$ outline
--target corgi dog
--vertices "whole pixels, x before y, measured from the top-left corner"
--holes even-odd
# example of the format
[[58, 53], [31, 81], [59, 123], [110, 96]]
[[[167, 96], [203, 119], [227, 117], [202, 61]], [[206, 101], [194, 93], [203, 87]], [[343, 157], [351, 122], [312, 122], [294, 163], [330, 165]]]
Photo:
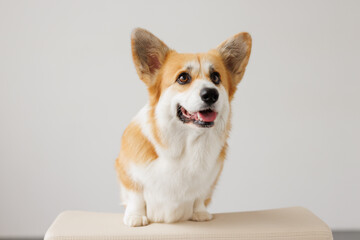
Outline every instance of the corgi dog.
[[171, 49], [163, 42], [147, 30], [136, 28], [131, 35], [131, 44], [133, 59], [139, 77], [147, 86], [149, 97], [148, 103], [141, 109], [124, 131], [121, 142], [121, 149], [115, 165], [121, 188], [121, 201], [126, 207], [123, 220], [126, 225], [133, 227], [146, 225], [152, 222], [163, 222], [168, 223], [187, 220], [200, 221], [207, 221], [213, 218], [206, 208], [210, 201], [213, 191], [223, 167], [227, 149], [227, 140], [231, 126], [231, 102], [238, 85], [244, 74], [250, 56], [252, 40], [250, 35], [244, 32], [235, 35], [223, 42], [216, 48], [205, 53], [187, 54], [179, 53]]

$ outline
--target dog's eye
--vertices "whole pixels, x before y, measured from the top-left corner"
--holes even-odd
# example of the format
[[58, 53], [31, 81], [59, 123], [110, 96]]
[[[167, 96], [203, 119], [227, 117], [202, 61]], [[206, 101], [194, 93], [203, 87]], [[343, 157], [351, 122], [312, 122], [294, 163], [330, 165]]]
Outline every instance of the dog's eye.
[[218, 72], [212, 72], [210, 75], [210, 79], [211, 79], [213, 83], [217, 85], [218, 84], [221, 82], [220, 75]]
[[191, 77], [188, 73], [184, 72], [182, 73], [178, 76], [177, 81], [178, 83], [183, 85], [184, 84], [189, 83], [191, 81]]

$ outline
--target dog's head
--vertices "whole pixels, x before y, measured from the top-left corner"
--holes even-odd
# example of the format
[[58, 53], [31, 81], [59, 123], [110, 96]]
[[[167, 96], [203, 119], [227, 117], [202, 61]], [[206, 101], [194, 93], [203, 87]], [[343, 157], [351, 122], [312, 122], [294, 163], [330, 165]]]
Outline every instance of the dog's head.
[[247, 33], [240, 33], [230, 38], [222, 43], [216, 48], [206, 53], [196, 54], [182, 54], [170, 49], [160, 40], [149, 32], [143, 29], [137, 28], [132, 33], [132, 53], [137, 72], [141, 80], [144, 81], [148, 88], [150, 97], [150, 105], [154, 107], [156, 114], [166, 121], [198, 128], [208, 128], [227, 121], [230, 110], [230, 103], [236, 90], [237, 85], [243, 77], [249, 58], [251, 50], [251, 36]]

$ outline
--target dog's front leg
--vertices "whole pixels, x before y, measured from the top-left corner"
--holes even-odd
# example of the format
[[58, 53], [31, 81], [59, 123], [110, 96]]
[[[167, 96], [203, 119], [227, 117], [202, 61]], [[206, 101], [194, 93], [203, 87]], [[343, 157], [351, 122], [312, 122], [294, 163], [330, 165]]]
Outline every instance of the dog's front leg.
[[129, 191], [127, 197], [128, 197], [127, 202], [127, 204], [124, 216], [124, 223], [129, 226], [131, 227], [144, 226], [149, 224], [148, 220], [146, 216], [146, 206], [142, 191], [140, 192]]
[[205, 199], [203, 198], [199, 198], [195, 200], [194, 205], [193, 214], [191, 220], [196, 221], [208, 221], [212, 219], [213, 218], [212, 216], [207, 210], [205, 206]]

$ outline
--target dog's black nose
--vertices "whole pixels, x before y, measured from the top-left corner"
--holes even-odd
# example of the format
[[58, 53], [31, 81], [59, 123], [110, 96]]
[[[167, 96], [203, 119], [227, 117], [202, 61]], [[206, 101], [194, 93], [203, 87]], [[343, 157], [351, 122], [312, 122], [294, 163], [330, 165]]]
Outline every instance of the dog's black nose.
[[200, 92], [200, 96], [203, 101], [209, 105], [213, 104], [214, 103], [218, 100], [219, 94], [217, 90], [218, 89], [212, 88], [203, 88]]

